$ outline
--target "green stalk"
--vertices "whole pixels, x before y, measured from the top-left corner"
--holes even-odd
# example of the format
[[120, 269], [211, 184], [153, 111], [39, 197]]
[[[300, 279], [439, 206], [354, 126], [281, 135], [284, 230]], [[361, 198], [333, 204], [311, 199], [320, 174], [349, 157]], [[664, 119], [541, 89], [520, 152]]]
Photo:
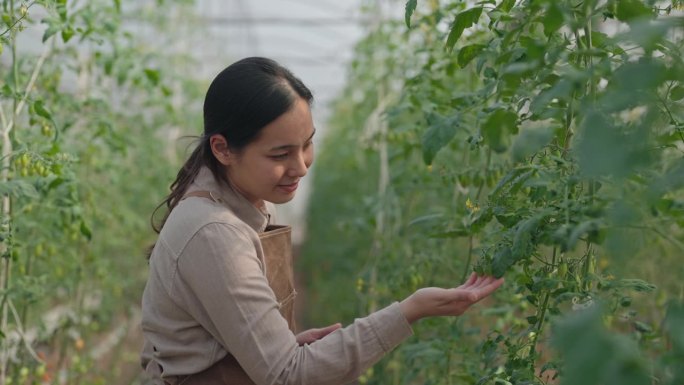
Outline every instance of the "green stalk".
[[468, 253], [466, 263], [461, 280], [461, 282], [465, 282], [466, 279], [469, 271], [472, 258], [473, 244], [473, 234], [469, 235], [468, 243], [469, 245], [468, 249]]
[[[536, 329], [537, 331], [537, 337], [543, 326], [546, 310], [547, 312], [549, 297], [550, 299], [550, 291], [547, 291], [545, 295], [544, 301], [540, 309], [540, 313]], [[552, 254], [552, 268], [555, 268], [556, 264], [557, 249], [554, 246]], [[536, 343], [536, 337], [535, 340]]]
[[594, 273], [592, 266], [594, 262], [593, 259], [594, 259], [592, 251], [592, 246], [591, 242], [587, 241], [586, 243], [587, 247], [583, 266], [583, 270], [582, 289], [585, 291], [589, 291], [591, 288], [591, 283], [588, 279], [590, 275]]
[[[13, 149], [11, 127], [5, 126], [2, 133], [2, 164], [3, 162], [1, 182], [7, 182], [9, 179], [10, 155]], [[3, 262], [2, 281], [1, 286], [4, 292], [7, 293], [9, 289], [11, 276], [10, 272], [11, 268], [11, 246], [6, 244], [12, 242], [10, 241], [3, 246], [5, 253], [9, 253]], [[8, 351], [7, 340], [3, 339], [1, 346], [1, 350], [2, 358], [0, 364], [0, 383], [6, 383], [8, 359]], [[10, 31], [10, 39], [12, 58], [12, 67], [15, 91], [18, 85], [18, 64], [16, 58], [16, 35]], [[11, 199], [9, 194], [2, 197], [2, 215], [0, 220], [7, 223], [11, 235]], [[8, 316], [7, 295], [5, 294], [0, 305], [0, 330], [6, 333], [8, 329]], [[14, 97], [11, 119], [12, 123], [17, 121], [17, 113], [18, 101]], [[10, 17], [13, 22], [14, 19], [14, 0], [10, 0]]]

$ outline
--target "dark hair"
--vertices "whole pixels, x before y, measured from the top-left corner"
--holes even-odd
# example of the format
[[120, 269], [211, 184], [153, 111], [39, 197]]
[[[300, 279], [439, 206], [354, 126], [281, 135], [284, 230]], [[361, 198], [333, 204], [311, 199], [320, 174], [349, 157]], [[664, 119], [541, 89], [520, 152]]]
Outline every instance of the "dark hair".
[[[170, 188], [171, 192], [153, 212], [151, 221], [154, 231], [160, 232], [169, 214], [182, 198], [202, 167], [207, 166], [212, 172], [217, 180], [225, 180], [225, 174], [221, 165], [211, 151], [209, 139], [212, 135], [219, 134], [223, 136], [231, 149], [238, 152], [256, 139], [263, 128], [291, 108], [299, 96], [311, 104], [313, 100], [312, 92], [287, 69], [273, 60], [260, 57], [249, 57], [233, 63], [218, 74], [212, 82], [207, 92], [204, 103], [204, 131], [197, 146], [180, 170]], [[168, 210], [158, 228], [154, 222], [154, 215], [162, 206], [166, 206]]]

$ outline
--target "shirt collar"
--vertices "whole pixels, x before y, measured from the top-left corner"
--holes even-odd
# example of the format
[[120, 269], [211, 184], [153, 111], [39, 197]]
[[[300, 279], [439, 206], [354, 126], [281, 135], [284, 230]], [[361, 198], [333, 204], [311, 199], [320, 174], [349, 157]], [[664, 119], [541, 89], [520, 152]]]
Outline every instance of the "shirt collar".
[[209, 191], [215, 197], [217, 201], [231, 210], [239, 218], [250, 226], [258, 233], [263, 232], [268, 224], [270, 216], [266, 209], [261, 210], [255, 206], [240, 193], [223, 180], [217, 180], [209, 168], [204, 166], [199, 171], [192, 184], [188, 188], [187, 192], [198, 191]]

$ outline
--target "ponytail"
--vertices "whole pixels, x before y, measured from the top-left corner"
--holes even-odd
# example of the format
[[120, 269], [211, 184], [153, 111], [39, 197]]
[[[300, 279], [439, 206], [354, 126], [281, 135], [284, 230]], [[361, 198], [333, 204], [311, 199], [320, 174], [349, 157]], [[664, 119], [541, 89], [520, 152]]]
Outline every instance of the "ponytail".
[[[163, 226], [172, 210], [176, 207], [186, 193], [188, 188], [198, 174], [202, 166], [206, 164], [206, 159], [208, 154], [212, 159], [211, 153], [208, 149], [209, 143], [208, 138], [203, 137], [200, 143], [195, 149], [179, 171], [174, 181], [170, 187], [171, 192], [155, 209], [152, 214], [150, 221], [152, 227], [156, 233], [160, 233]], [[167, 211], [158, 226], [154, 219], [159, 209], [166, 205]]]

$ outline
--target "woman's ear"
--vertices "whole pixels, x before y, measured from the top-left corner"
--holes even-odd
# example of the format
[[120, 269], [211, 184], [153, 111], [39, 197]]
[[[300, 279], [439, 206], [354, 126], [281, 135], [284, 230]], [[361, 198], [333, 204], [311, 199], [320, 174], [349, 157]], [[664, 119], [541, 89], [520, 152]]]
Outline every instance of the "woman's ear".
[[221, 164], [225, 166], [229, 166], [232, 162], [234, 158], [234, 154], [230, 150], [226, 138], [219, 134], [215, 134], [210, 136], [210, 147], [212, 152], [214, 156]]

